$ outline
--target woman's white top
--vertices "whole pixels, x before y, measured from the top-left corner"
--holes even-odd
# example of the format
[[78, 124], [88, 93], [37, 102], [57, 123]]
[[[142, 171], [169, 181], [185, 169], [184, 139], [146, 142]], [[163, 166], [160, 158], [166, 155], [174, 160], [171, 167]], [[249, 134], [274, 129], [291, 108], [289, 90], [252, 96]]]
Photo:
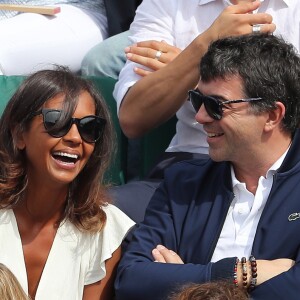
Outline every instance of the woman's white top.
[[[56, 299], [73, 300], [82, 299], [84, 286], [90, 284], [94, 283], [104, 278], [106, 273], [105, 266], [105, 261], [111, 257], [113, 252], [119, 247], [124, 237], [128, 231], [135, 223], [114, 205], [109, 205], [103, 208], [107, 216], [107, 221], [105, 227], [101, 232], [93, 234], [79, 231], [75, 226], [68, 221], [64, 222], [58, 229], [51, 249], [43, 271], [40, 280], [35, 299], [38, 300], [58, 300]], [[21, 240], [15, 216], [13, 210], [3, 210], [0, 210], [0, 262], [6, 265], [16, 276], [24, 290], [28, 294], [28, 287], [27, 276]]]

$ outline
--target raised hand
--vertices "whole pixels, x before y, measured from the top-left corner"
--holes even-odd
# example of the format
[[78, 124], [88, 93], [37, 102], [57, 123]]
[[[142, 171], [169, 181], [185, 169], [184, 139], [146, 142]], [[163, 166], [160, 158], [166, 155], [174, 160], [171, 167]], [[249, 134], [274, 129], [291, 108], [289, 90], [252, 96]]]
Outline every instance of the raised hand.
[[274, 23], [272, 23], [273, 19], [271, 15], [266, 13], [253, 13], [260, 5], [260, 1], [240, 1], [235, 5], [229, 6], [223, 10], [223, 11], [213, 23], [201, 36], [206, 38], [207, 42], [210, 42], [219, 38], [223, 38], [227, 36], [232, 36], [236, 35], [249, 34], [253, 32], [253, 25], [260, 24], [259, 31], [265, 33], [271, 33], [275, 31], [276, 27]]
[[176, 47], [171, 45], [164, 41], [149, 40], [149, 41], [138, 42], [138, 43], [131, 46], [125, 48], [125, 52], [128, 59], [141, 65], [146, 68], [137, 68], [139, 67], [134, 68], [134, 72], [142, 77], [147, 75], [164, 67], [181, 53], [180, 49]]

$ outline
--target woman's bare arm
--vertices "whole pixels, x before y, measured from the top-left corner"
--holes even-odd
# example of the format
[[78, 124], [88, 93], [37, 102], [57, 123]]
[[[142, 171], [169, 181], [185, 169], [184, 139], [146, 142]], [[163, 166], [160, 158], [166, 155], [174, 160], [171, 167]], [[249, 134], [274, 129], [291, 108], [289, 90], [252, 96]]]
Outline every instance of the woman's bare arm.
[[105, 265], [106, 269], [106, 274], [105, 278], [100, 281], [96, 282], [96, 283], [85, 286], [83, 296], [83, 300], [109, 300], [113, 299], [114, 291], [114, 281], [116, 273], [117, 266], [119, 261], [121, 257], [121, 248], [119, 247], [113, 254], [111, 258], [107, 260]]

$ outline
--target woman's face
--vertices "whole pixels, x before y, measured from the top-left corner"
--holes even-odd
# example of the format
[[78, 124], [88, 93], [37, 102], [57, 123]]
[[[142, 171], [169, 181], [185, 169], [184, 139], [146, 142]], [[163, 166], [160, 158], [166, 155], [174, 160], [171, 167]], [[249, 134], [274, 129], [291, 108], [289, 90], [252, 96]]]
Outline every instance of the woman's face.
[[[76, 124], [72, 124], [70, 129], [63, 137], [52, 137], [46, 131], [43, 122], [43, 116], [41, 114], [34, 117], [28, 130], [22, 133], [18, 141], [17, 145], [19, 149], [24, 149], [27, 159], [27, 172], [29, 182], [37, 185], [40, 184], [48, 184], [53, 187], [65, 186], [72, 182], [82, 170], [86, 164], [94, 150], [95, 144], [85, 142], [80, 135]], [[80, 94], [77, 107], [73, 115], [74, 118], [82, 118], [89, 115], [95, 115], [95, 102], [88, 92], [85, 91]], [[43, 108], [52, 109], [62, 109], [64, 95], [59, 95], [47, 101]]]

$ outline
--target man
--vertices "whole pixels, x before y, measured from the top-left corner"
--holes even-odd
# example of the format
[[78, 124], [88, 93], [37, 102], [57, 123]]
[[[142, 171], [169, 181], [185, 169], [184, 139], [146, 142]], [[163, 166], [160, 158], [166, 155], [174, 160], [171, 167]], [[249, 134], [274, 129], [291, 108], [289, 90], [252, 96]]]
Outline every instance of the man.
[[[300, 1], [268, 0], [261, 1], [243, 0], [236, 1], [220, 0], [205, 1], [167, 0], [144, 0], [137, 9], [135, 18], [130, 28], [130, 38], [134, 45], [126, 49], [128, 60], [121, 72], [114, 93], [119, 110], [119, 120], [124, 133], [130, 138], [137, 138], [166, 121], [176, 113], [178, 120], [176, 134], [161, 160], [152, 173], [151, 178], [139, 182], [135, 181], [114, 189], [115, 204], [137, 222], [143, 219], [145, 207], [162, 178], [156, 174], [164, 173], [160, 170], [175, 161], [202, 156], [208, 152], [208, 147], [202, 125], [196, 123], [193, 117], [193, 112], [186, 100], [187, 91], [196, 86], [199, 74], [198, 63], [201, 57], [205, 52], [210, 42], [220, 37], [250, 33], [256, 30], [263, 32], [274, 32], [278, 35], [282, 35], [300, 50], [299, 30]], [[154, 72], [142, 73], [143, 68], [147, 70], [157, 70]], [[251, 25], [262, 24], [258, 26]]]
[[[241, 287], [255, 287], [251, 294], [252, 299], [299, 299], [300, 289], [300, 251], [299, 223], [300, 219], [300, 133], [298, 128], [300, 119], [300, 57], [291, 45], [272, 35], [254, 34], [217, 40], [210, 46], [200, 63], [200, 78], [196, 90], [190, 91], [190, 101], [196, 111], [196, 121], [202, 124], [207, 136], [210, 159], [194, 160], [177, 163], [166, 170], [164, 181], [156, 191], [148, 206], [144, 220], [135, 231], [131, 242], [120, 263], [115, 287], [118, 300], [129, 299], [164, 299], [176, 287], [190, 282], [198, 283], [223, 279], [230, 279]], [[247, 262], [237, 262], [237, 258], [249, 258], [252, 254], [257, 260], [257, 267]]]

